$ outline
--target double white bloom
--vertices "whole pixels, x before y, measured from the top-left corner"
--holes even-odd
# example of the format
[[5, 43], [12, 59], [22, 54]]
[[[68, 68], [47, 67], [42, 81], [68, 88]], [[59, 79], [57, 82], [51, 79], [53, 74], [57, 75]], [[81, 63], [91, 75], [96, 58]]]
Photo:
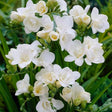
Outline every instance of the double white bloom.
[[58, 16], [54, 16], [54, 19], [56, 23], [57, 28], [56, 26], [57, 31], [59, 34], [59, 42], [62, 50], [63, 52], [63, 50], [68, 48], [69, 42], [71, 42], [74, 37], [75, 39], [76, 34], [75, 30], [72, 29], [73, 25], [73, 18], [70, 16], [64, 16], [62, 17]]
[[91, 65], [91, 63], [96, 63], [96, 64], [105, 62], [104, 61], [103, 53], [104, 53], [103, 49], [102, 48], [102, 44], [98, 42], [98, 38], [94, 39], [90, 38], [92, 37], [86, 36], [88, 37], [84, 37], [84, 42], [82, 43], [78, 40], [76, 40], [72, 41], [70, 45], [67, 50], [70, 55], [66, 56], [64, 60], [68, 62], [76, 61], [75, 62], [75, 64], [79, 66], [81, 66], [83, 64], [84, 60], [84, 55], [86, 55], [86, 56], [85, 60], [88, 65]]
[[36, 74], [36, 80], [37, 80], [45, 84], [46, 85], [51, 84], [49, 83], [53, 84], [57, 82], [58, 80], [58, 85], [59, 83], [62, 87], [66, 87], [70, 85], [75, 83], [76, 80], [80, 77], [80, 73], [76, 71], [73, 72], [72, 70], [67, 67], [63, 68], [63, 69], [58, 65], [52, 65], [50, 66], [49, 66], [43, 69], [41, 69], [41, 71]]
[[105, 59], [104, 60], [103, 54], [104, 52], [102, 48], [102, 44], [98, 42], [98, 38], [94, 39], [92, 39], [92, 38], [88, 36], [84, 38], [85, 53], [87, 57], [86, 56], [85, 60], [88, 65], [91, 65], [91, 63], [97, 63], [95, 64], [102, 63], [103, 63]]
[[75, 22], [79, 25], [84, 24], [88, 25], [90, 22], [90, 18], [87, 14], [88, 11], [90, 7], [90, 5], [87, 5], [86, 9], [85, 7], [85, 11], [81, 6], [78, 5], [75, 5], [70, 11], [71, 12], [69, 12], [72, 17], [73, 17]]
[[105, 30], [109, 28], [109, 24], [107, 20], [109, 18], [107, 16], [103, 14], [99, 14], [99, 12], [97, 8], [95, 8], [97, 7], [93, 8], [91, 15], [92, 20], [91, 24], [92, 30], [94, 34], [97, 32], [103, 32], [101, 33], [105, 32]]
[[40, 45], [41, 45], [38, 41], [34, 41], [31, 45], [29, 44], [19, 44], [17, 47], [17, 49], [12, 48], [9, 52], [8, 55], [5, 56], [9, 59], [10, 59], [10, 63], [13, 65], [14, 65], [18, 64], [20, 68], [23, 68], [30, 64], [33, 60], [34, 58], [38, 56], [41, 49], [37, 46]]
[[[17, 49], [12, 48], [6, 56], [9, 60], [9, 62], [13, 65], [14, 65], [18, 64], [20, 68], [22, 68], [26, 67], [32, 62], [37, 66], [44, 66], [44, 67], [49, 65], [52, 64], [55, 58], [55, 55], [53, 53], [49, 52], [49, 51], [48, 49], [43, 51], [42, 53], [41, 50], [38, 46], [41, 45], [37, 40], [35, 41], [30, 45], [31, 44], [19, 44], [17, 47]], [[47, 59], [50, 58], [49, 60]], [[39, 55], [40, 53], [40, 57]]]
[[[36, 110], [39, 112], [56, 112], [58, 110], [62, 109], [64, 107], [64, 103], [63, 105], [62, 101], [54, 99], [55, 98], [50, 99], [52, 98], [43, 97], [45, 98], [41, 98], [36, 107]], [[52, 105], [52, 106], [51, 107], [51, 105]]]
[[86, 101], [88, 104], [90, 101], [90, 94], [87, 92], [85, 92], [84, 88], [81, 86], [76, 82], [71, 86], [69, 87], [65, 87], [62, 91], [61, 97], [67, 102], [70, 103], [70, 102], [73, 103], [71, 102], [76, 103], [74, 102], [78, 100], [79, 102], [79, 105], [82, 101]]

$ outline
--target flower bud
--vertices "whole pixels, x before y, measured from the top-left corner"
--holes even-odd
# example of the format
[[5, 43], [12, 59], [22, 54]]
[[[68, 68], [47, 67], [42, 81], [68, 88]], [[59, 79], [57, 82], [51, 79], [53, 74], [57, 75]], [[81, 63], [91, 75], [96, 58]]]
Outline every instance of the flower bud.
[[53, 41], [57, 41], [59, 38], [59, 34], [57, 32], [53, 31], [51, 31], [49, 35], [51, 40]]
[[31, 97], [35, 97], [34, 93], [31, 93]]
[[75, 99], [73, 102], [75, 106], [77, 106], [81, 104], [81, 100], [79, 99]]
[[28, 89], [29, 92], [33, 92], [33, 86], [30, 85]]
[[86, 107], [87, 101], [82, 101], [81, 104], [81, 106], [84, 110]]

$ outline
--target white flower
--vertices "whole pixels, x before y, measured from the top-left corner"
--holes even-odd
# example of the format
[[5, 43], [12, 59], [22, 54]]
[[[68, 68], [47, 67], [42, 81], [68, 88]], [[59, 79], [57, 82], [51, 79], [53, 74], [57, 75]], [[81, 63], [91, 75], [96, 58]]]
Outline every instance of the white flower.
[[98, 42], [98, 38], [94, 39], [90, 38], [92, 37], [86, 36], [88, 37], [84, 37], [84, 41], [85, 51], [86, 56], [87, 56], [85, 60], [88, 65], [91, 65], [91, 63], [97, 63], [95, 64], [102, 63], [103, 63], [105, 59], [104, 60], [103, 54], [104, 52], [102, 48], [102, 44]]
[[57, 32], [53, 31], [51, 31], [49, 35], [52, 41], [57, 41], [59, 38], [59, 34]]
[[55, 0], [57, 1], [59, 6], [60, 6], [60, 11], [64, 11], [67, 12], [67, 3], [63, 0]]
[[35, 4], [33, 4], [32, 0], [28, 0], [28, 1], [25, 8], [21, 7], [23, 8], [17, 8], [17, 13], [19, 14], [23, 21], [27, 16], [34, 16], [36, 11], [35, 10]]
[[84, 44], [82, 44], [79, 40], [75, 40], [70, 43], [68, 48], [67, 49], [67, 50], [70, 55], [66, 56], [64, 60], [68, 62], [76, 61], [75, 62], [75, 64], [79, 66], [81, 66], [82, 65], [84, 60], [83, 61], [84, 52], [85, 54], [84, 49]]
[[87, 14], [88, 11], [90, 7], [90, 5], [87, 5], [86, 9], [85, 7], [85, 11], [80, 5], [76, 5], [69, 11], [71, 12], [69, 12], [72, 17], [73, 17], [75, 22], [79, 25], [83, 24], [83, 23], [87, 25], [90, 23], [90, 18]]
[[49, 66], [43, 69], [41, 69], [41, 71], [36, 74], [36, 80], [40, 81], [46, 85], [50, 83], [52, 83], [52, 84], [56, 82], [56, 76], [60, 73], [61, 69], [62, 68], [58, 65], [53, 65]]
[[46, 40], [50, 39], [49, 38], [49, 32], [43, 30], [38, 32], [37, 32], [36, 36], [37, 34], [37, 36], [42, 38]]
[[48, 48], [47, 50], [44, 50], [40, 55], [38, 58], [34, 58], [33, 61], [34, 64], [38, 66], [44, 66], [44, 67], [48, 66], [53, 63], [53, 62], [55, 58], [55, 57], [54, 53], [50, 52], [49, 52]]
[[9, 63], [12, 64], [13, 60], [14, 62], [15, 57], [17, 54], [17, 50], [13, 48], [11, 48], [8, 54], [8, 55], [5, 56], [9, 59]]
[[16, 83], [17, 89], [16, 93], [14, 94], [17, 96], [23, 93], [29, 93], [28, 89], [30, 85], [29, 82], [29, 76], [30, 75], [26, 74], [23, 80], [21, 80]]
[[20, 22], [23, 21], [23, 17], [22, 19], [21, 15], [19, 15], [19, 13], [15, 11], [12, 11], [10, 17], [12, 22], [13, 21], [15, 20]]
[[90, 101], [90, 93], [86, 92], [82, 86], [80, 86], [76, 81], [72, 86], [68, 87], [66, 87], [62, 90], [62, 94], [60, 94], [63, 99], [69, 103], [70, 102], [74, 102], [78, 100], [79, 100], [80, 104], [82, 101], [87, 101], [88, 104]]
[[[36, 108], [37, 111], [40, 112], [57, 112], [55, 111], [59, 110], [64, 107], [64, 103], [63, 105], [62, 101], [58, 100], [53, 99], [55, 98], [50, 99], [52, 98], [44, 98], [40, 99], [40, 100], [37, 105]], [[51, 106], [52, 103], [53, 109]]]
[[36, 5], [36, 9], [37, 13], [39, 13], [41, 15], [45, 14], [46, 12], [47, 14], [48, 8], [49, 7], [47, 7], [45, 2], [43, 1], [39, 1]]
[[38, 32], [37, 31], [37, 36], [38, 36], [47, 40], [49, 38], [49, 34], [53, 29], [54, 24], [53, 23], [48, 15], [43, 15], [42, 20], [42, 24], [43, 30]]
[[82, 102], [83, 101], [87, 101], [88, 104], [90, 101], [90, 93], [86, 92], [82, 86], [80, 86], [76, 81], [74, 85], [72, 85], [72, 89], [73, 95], [72, 93], [73, 97], [72, 95], [73, 99], [73, 101], [78, 99], [79, 100]]
[[76, 34], [75, 30], [72, 29], [73, 25], [73, 18], [70, 16], [64, 16], [62, 17], [58, 16], [54, 16], [54, 19], [56, 23], [57, 27], [57, 31], [58, 31], [60, 36], [59, 41], [60, 39], [60, 44], [62, 51], [68, 47], [69, 43], [70, 42], [71, 42], [74, 37], [75, 39]]
[[28, 16], [24, 19], [23, 23], [25, 27], [25, 32], [28, 34], [32, 32], [37, 32], [40, 28], [42, 26], [41, 23], [42, 22], [41, 19], [35, 16]]
[[53, 108], [54, 106], [56, 110], [59, 110], [63, 108], [64, 106], [63, 102], [59, 100], [57, 100], [53, 98], [52, 97], [51, 101], [53, 105]]
[[53, 24], [54, 26], [53, 21], [51, 21], [50, 17], [47, 15], [43, 15], [42, 20], [42, 27], [44, 27], [44, 29], [43, 30], [47, 32], [49, 32], [53, 30]]
[[18, 64], [20, 68], [23, 68], [30, 64], [35, 57], [37, 57], [40, 51], [40, 48], [38, 48], [38, 44], [39, 45], [41, 44], [37, 41], [34, 41], [31, 45], [27, 44], [19, 44], [17, 47], [17, 49], [11, 49], [11, 51], [9, 51], [8, 55], [5, 56], [9, 59], [10, 59], [10, 63], [13, 65], [14, 65]]
[[43, 83], [38, 81], [36, 81], [34, 85], [34, 91], [33, 92], [35, 96], [48, 96], [48, 90], [49, 90], [47, 86], [43, 85]]
[[70, 102], [72, 101], [72, 93], [73, 95], [72, 91], [71, 86], [69, 87], [64, 87], [62, 91], [62, 95], [61, 93], [60, 95], [65, 101], [69, 103]]
[[109, 28], [109, 24], [107, 20], [109, 18], [105, 15], [101, 14], [100, 15], [98, 10], [95, 6], [92, 11], [91, 16], [92, 20], [91, 25], [93, 33], [94, 34], [97, 32], [101, 32], [101, 33], [105, 32], [105, 30]]
[[62, 70], [57, 76], [57, 79], [59, 82], [61, 86], [66, 87], [75, 83], [75, 79], [76, 80], [80, 77], [80, 73], [76, 71], [73, 72], [70, 68], [66, 67], [63, 69]]

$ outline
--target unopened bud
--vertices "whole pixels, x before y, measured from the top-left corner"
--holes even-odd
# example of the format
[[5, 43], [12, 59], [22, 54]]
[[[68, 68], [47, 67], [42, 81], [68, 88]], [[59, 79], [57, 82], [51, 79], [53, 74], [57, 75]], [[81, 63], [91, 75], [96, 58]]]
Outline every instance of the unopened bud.
[[28, 92], [33, 92], [33, 86], [30, 85], [28, 89], [30, 91]]
[[73, 103], [74, 103], [75, 106], [77, 106], [81, 104], [81, 100], [79, 99], [75, 99]]
[[86, 107], [87, 101], [82, 101], [81, 104], [81, 106], [84, 110]]

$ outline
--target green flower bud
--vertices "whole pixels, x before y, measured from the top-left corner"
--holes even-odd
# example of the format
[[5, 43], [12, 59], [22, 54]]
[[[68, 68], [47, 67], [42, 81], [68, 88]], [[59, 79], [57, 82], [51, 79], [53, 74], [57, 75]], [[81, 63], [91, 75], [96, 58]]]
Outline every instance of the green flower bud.
[[81, 104], [81, 100], [79, 99], [75, 99], [73, 102], [75, 106], [77, 106]]
[[55, 93], [56, 93], [57, 89], [55, 87], [51, 90]]
[[88, 107], [91, 112], [93, 109], [93, 105], [89, 105], [89, 107]]
[[30, 95], [28, 93], [24, 93], [24, 96], [28, 97]]
[[48, 84], [49, 89], [54, 89], [54, 86], [52, 84]]
[[31, 97], [35, 97], [34, 93], [31, 93]]
[[87, 101], [82, 101], [81, 104], [81, 106], [84, 110], [86, 107]]
[[30, 85], [28, 89], [29, 92], [33, 92], [33, 86]]

